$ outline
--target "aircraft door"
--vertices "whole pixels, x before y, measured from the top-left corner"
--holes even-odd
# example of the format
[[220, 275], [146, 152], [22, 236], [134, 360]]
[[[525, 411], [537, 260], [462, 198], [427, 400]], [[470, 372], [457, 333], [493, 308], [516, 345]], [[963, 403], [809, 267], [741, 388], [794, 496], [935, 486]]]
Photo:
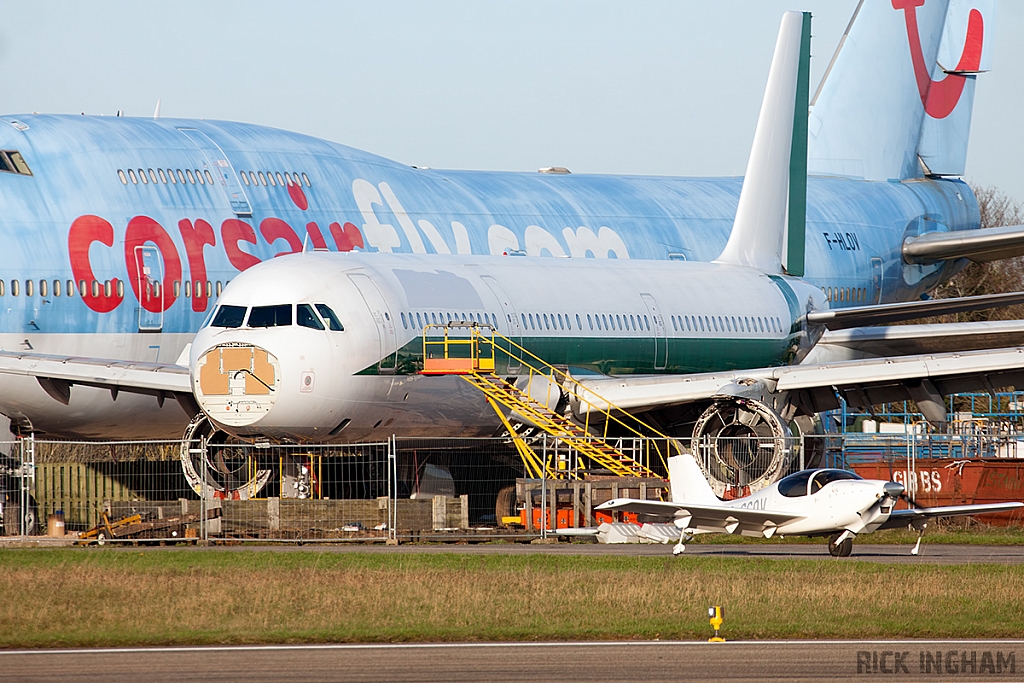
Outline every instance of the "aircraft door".
[[[135, 247], [135, 258], [136, 274], [139, 283], [141, 304], [138, 309], [138, 332], [160, 332], [162, 329], [165, 292], [163, 288], [163, 263], [159, 250], [153, 246], [140, 245]], [[151, 308], [158, 309], [155, 313]]]
[[370, 311], [375, 321], [380, 345], [379, 350], [380, 355], [379, 370], [382, 374], [393, 374], [396, 370], [397, 346], [397, 339], [394, 321], [383, 295], [369, 277], [363, 274], [350, 274], [349, 277], [358, 289]]
[[[500, 303], [502, 311], [502, 316], [508, 327], [507, 334], [516, 344], [522, 345], [522, 330], [519, 317], [515, 308], [507, 294], [498, 282], [491, 276], [483, 274], [482, 279]], [[520, 352], [516, 349], [511, 349], [508, 360], [508, 373], [518, 373], [521, 367], [521, 361]]]
[[883, 277], [882, 268], [882, 259], [875, 257], [870, 260], [872, 272], [872, 291], [869, 299], [870, 303], [875, 304], [880, 303], [882, 290], [882, 281]]
[[652, 295], [643, 293], [639, 296], [641, 296], [646, 306], [651, 319], [652, 330], [654, 334], [655, 349], [654, 354], [654, 370], [665, 370], [667, 363], [667, 354], [668, 350], [665, 325], [658, 306]]
[[196, 129], [184, 128], [177, 129], [190, 140], [202, 151], [211, 172], [224, 192], [233, 212], [239, 216], [251, 216], [252, 210], [243, 188], [233, 167], [220, 147], [204, 133]]

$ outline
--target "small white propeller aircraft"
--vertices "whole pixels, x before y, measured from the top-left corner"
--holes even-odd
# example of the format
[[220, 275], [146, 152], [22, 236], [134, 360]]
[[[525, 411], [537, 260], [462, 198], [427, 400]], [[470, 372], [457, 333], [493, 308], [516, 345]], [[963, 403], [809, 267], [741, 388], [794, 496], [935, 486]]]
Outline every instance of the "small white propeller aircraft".
[[669, 459], [672, 502], [617, 498], [595, 507], [602, 511], [626, 511], [668, 518], [680, 529], [680, 539], [672, 553], [679, 554], [685, 550], [685, 543], [699, 533], [723, 533], [770, 538], [776, 535], [829, 536], [829, 552], [836, 557], [850, 556], [855, 536], [883, 529], [911, 526], [919, 531], [917, 542], [910, 554], [918, 555], [923, 533], [929, 521], [941, 517], [963, 516], [1006, 511], [1024, 507], [1024, 503], [1013, 502], [895, 510], [894, 506], [904, 491], [903, 485], [890, 481], [866, 480], [849, 471], [836, 469], [801, 470], [747, 497], [722, 502], [714, 493], [693, 455], [683, 454]]

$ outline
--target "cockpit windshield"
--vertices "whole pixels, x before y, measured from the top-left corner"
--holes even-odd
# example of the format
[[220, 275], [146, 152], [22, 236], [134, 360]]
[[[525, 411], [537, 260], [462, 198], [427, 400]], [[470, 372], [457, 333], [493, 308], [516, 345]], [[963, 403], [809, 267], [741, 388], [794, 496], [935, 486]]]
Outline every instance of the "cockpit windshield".
[[318, 330], [325, 330], [324, 325], [309, 304], [304, 303], [296, 305], [296, 323], [300, 326]]
[[807, 483], [814, 470], [803, 470], [790, 475], [779, 481], [778, 486], [778, 490], [781, 495], [788, 497], [799, 497], [807, 494]]
[[798, 497], [816, 493], [829, 483], [840, 480], [858, 480], [862, 478], [852, 472], [835, 469], [827, 469], [825, 470], [803, 470], [790, 475], [779, 481], [778, 490], [781, 495], [788, 497]]
[[854, 473], [843, 470], [831, 469], [817, 471], [812, 478], [809, 491], [813, 494], [820, 490], [826, 485], [834, 481], [845, 480], [857, 480], [862, 478]]
[[288, 304], [283, 305], [263, 306], [253, 307], [249, 317], [247, 325], [251, 328], [260, 328], [284, 326], [290, 326], [292, 323], [292, 305]]
[[330, 330], [335, 331], [343, 332], [344, 328], [340, 321], [332, 309], [325, 304], [317, 303], [315, 306], [317, 310], [327, 324]]
[[211, 326], [225, 328], [237, 328], [241, 326], [244, 320], [247, 308], [242, 306], [221, 305], [213, 319]]

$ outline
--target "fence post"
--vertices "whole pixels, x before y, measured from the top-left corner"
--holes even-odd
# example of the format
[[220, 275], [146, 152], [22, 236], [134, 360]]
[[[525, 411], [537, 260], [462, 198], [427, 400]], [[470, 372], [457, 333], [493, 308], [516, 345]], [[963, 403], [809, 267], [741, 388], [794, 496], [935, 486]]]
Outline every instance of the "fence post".
[[397, 500], [398, 493], [397, 478], [397, 447], [396, 436], [393, 434], [388, 442], [387, 464], [388, 490], [388, 532], [386, 545], [398, 545], [397, 530], [398, 507]]
[[[27, 437], [22, 439], [21, 448], [20, 489], [19, 531], [21, 536], [28, 536], [32, 512], [30, 487], [34, 492], [35, 472], [35, 466], [34, 433], [30, 433]], [[35, 521], [38, 527], [38, 520]]]

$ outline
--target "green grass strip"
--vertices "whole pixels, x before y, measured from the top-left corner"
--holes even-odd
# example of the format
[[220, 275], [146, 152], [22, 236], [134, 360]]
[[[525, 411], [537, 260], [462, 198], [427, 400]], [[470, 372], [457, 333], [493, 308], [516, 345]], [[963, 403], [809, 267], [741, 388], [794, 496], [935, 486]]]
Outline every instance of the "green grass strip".
[[429, 554], [367, 554], [306, 552], [88, 549], [0, 550], [0, 647], [253, 643], [649, 639], [706, 639], [710, 632], [705, 611], [712, 603], [725, 606], [724, 636], [731, 639], [814, 638], [1024, 637], [1024, 567], [987, 565], [884, 565], [831, 559], [790, 561], [697, 557], [614, 557]]

